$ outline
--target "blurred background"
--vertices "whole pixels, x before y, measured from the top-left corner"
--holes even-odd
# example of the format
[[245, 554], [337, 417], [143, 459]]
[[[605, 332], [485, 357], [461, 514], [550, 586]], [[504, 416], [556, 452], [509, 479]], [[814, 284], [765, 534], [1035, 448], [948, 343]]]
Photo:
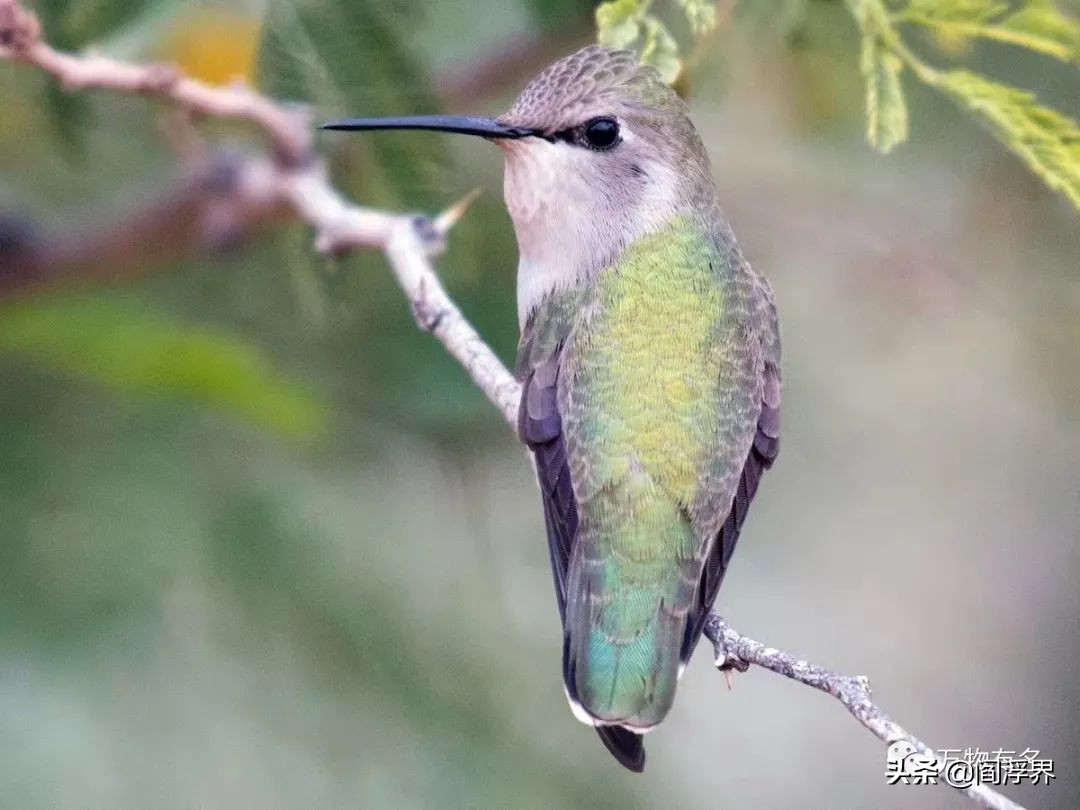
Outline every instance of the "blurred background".
[[[152, 269], [143, 281], [37, 295], [0, 307], [0, 806], [5, 808], [670, 807], [957, 808], [972, 805], [945, 788], [886, 786], [884, 748], [828, 698], [761, 670], [735, 676], [731, 692], [700, 649], [669, 720], [649, 738], [646, 774], [624, 773], [566, 707], [560, 681], [560, 638], [538, 497], [524, 453], [495, 411], [413, 320], [380, 255], [316, 258], [305, 228], [288, 226], [211, 256]], [[785, 342], [784, 449], [760, 491], [717, 606], [739, 631], [843, 671], [868, 675], [883, 707], [936, 748], [1037, 749], [1058, 763], [1053, 784], [1004, 788], [1029, 807], [1080, 807], [1080, 635], [1080, 217], [965, 115], [909, 79], [913, 140], [885, 158], [865, 146], [857, 34], [841, 2], [746, 2], [695, 65], [685, 85], [731, 222], [747, 255], [775, 286]], [[275, 97], [315, 103], [321, 116], [423, 112], [500, 113], [537, 68], [592, 38], [592, 3], [571, 0], [315, 0], [217, 3], [164, 0], [42, 0], [35, 6], [54, 45], [174, 62], [209, 82], [244, 76]], [[121, 217], [169, 185], [178, 169], [167, 118], [141, 98], [100, 93], [65, 96], [34, 70], [0, 63], [0, 211], [57, 231]], [[338, 185], [357, 201], [398, 210], [438, 211], [478, 185], [483, 192], [437, 265], [452, 295], [507, 362], [516, 340], [513, 233], [501, 202], [501, 157], [485, 143], [436, 135], [321, 136]], [[937, 63], [960, 62], [1030, 90], [1075, 117], [1080, 111], [1080, 71], [1013, 49], [915, 41]], [[251, 149], [244, 133], [210, 124], [212, 137]]]

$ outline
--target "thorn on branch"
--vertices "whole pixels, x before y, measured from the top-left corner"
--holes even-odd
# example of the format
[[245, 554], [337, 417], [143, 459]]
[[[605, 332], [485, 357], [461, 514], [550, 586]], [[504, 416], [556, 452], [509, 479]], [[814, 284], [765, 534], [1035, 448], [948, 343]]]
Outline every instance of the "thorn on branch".
[[437, 216], [433, 223], [436, 230], [445, 237], [449, 232], [463, 217], [472, 204], [480, 196], [482, 189], [475, 188]]

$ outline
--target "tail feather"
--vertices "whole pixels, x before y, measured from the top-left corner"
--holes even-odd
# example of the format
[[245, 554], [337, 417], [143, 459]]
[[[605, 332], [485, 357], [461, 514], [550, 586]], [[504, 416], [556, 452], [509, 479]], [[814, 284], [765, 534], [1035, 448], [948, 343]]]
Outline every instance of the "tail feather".
[[[605, 747], [619, 763], [629, 770], [638, 773], [644, 771], [645, 761], [645, 754], [642, 735], [631, 730], [615, 725], [598, 725], [594, 728]], [[563, 673], [567, 695], [575, 714], [585, 721], [590, 721], [594, 719], [582, 705], [577, 692], [577, 683], [575, 661], [568, 653], [567, 646], [569, 641], [568, 637], [564, 637]]]
[[619, 763], [632, 772], [640, 773], [644, 770], [645, 762], [645, 753], [642, 735], [617, 726], [600, 726], [595, 729], [603, 744]]
[[591, 626], [578, 638], [575, 632], [569, 633], [572, 672], [567, 672], [575, 681], [573, 689], [586, 712], [601, 723], [612, 723], [642, 729], [656, 725], [665, 717], [673, 702], [680, 664], [679, 655], [680, 642], [685, 632], [686, 616], [677, 614], [660, 599], [653, 615], [634, 637], [628, 639], [612, 638], [601, 627]]
[[576, 718], [595, 726], [604, 744], [620, 763], [634, 771], [645, 766], [641, 734], [661, 722], [673, 704], [681, 663], [679, 654], [700, 571], [699, 545], [682, 510], [642, 474], [602, 506], [603, 520], [585, 520], [579, 526], [567, 574], [563, 669], [566, 691]]
[[679, 655], [697, 582], [696, 540], [678, 508], [660, 495], [637, 500], [634, 508], [625, 510], [632, 517], [597, 528], [586, 525], [579, 533], [578, 544], [569, 567], [564, 635], [564, 678], [568, 695], [595, 724], [616, 725], [639, 732], [660, 723], [672, 706], [681, 663]]

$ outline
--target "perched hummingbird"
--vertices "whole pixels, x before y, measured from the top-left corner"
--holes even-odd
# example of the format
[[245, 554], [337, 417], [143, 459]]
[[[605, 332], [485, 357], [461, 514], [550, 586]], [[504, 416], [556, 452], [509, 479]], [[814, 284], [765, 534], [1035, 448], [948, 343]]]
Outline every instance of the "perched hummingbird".
[[672, 706], [677, 682], [702, 633], [760, 478], [779, 452], [780, 345], [774, 297], [766, 280], [750, 269], [720, 211], [706, 153], [682, 99], [632, 53], [590, 46], [553, 64], [531, 81], [508, 112], [496, 119], [437, 116], [385, 119], [347, 119], [324, 126], [340, 130], [426, 129], [477, 135], [496, 142], [505, 157], [505, 196], [520, 250], [517, 293], [521, 332], [516, 371], [523, 388], [517, 429], [536, 461], [563, 637], [563, 680], [574, 716], [595, 728], [609, 751], [631, 771], [644, 769], [642, 734], [662, 721]]

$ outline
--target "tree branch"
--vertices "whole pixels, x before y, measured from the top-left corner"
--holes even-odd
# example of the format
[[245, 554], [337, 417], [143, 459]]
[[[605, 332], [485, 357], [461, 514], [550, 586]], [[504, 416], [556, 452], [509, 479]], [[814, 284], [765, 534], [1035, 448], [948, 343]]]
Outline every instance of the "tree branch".
[[0, 58], [30, 64], [55, 77], [67, 89], [97, 88], [155, 96], [190, 114], [242, 120], [262, 132], [273, 148], [273, 158], [242, 156], [210, 159], [156, 203], [141, 207], [139, 212], [113, 227], [93, 228], [74, 238], [40, 238], [30, 228], [0, 229], [0, 297], [56, 284], [123, 278], [142, 271], [147, 264], [228, 245], [267, 221], [290, 217], [307, 223], [313, 230], [316, 251], [338, 254], [357, 247], [383, 249], [420, 327], [433, 334], [488, 395], [511, 425], [515, 425], [519, 385], [448, 297], [429, 260], [443, 249], [447, 233], [464, 212], [466, 200], [434, 220], [423, 216], [394, 214], [352, 205], [328, 181], [323, 164], [313, 152], [309, 116], [302, 108], [286, 108], [242, 86], [215, 87], [187, 78], [168, 67], [134, 65], [98, 56], [81, 56], [58, 52], [44, 42], [37, 18], [16, 0], [0, 0]]
[[[334, 190], [313, 150], [310, 123], [305, 111], [276, 103], [242, 86], [215, 87], [187, 78], [168, 67], [135, 65], [101, 57], [64, 54], [44, 43], [37, 19], [16, 0], [0, 0], [0, 58], [32, 65], [55, 77], [67, 90], [97, 88], [155, 96], [190, 114], [242, 120], [260, 131], [272, 147], [273, 156], [230, 156], [208, 159], [162, 199], [113, 227], [93, 229], [94, 236], [51, 240], [35, 236], [31, 230], [0, 228], [0, 296], [73, 280], [126, 277], [161, 259], [222, 247], [273, 220], [293, 218], [312, 227], [316, 251], [336, 254], [357, 248], [382, 249], [420, 327], [434, 335], [468, 373], [513, 429], [516, 425], [520, 386], [447, 295], [429, 259], [444, 247], [446, 235], [467, 207], [468, 198], [436, 218], [389, 213], [353, 205]], [[867, 679], [833, 672], [739, 634], [714, 612], [706, 621], [705, 634], [714, 645], [718, 669], [745, 671], [751, 663], [835, 696], [861, 724], [886, 743], [905, 740], [941, 764], [934, 751], [891, 719], [871, 698]], [[1022, 810], [1020, 806], [987, 787], [978, 784], [961, 791], [974, 801], [991, 810]]]
[[[715, 664], [723, 673], [732, 670], [744, 672], [753, 664], [829, 694], [838, 699], [861, 724], [887, 745], [901, 740], [909, 742], [919, 753], [934, 758], [939, 773], [945, 764], [934, 750], [904, 729], [871, 700], [869, 680], [864, 676], [849, 676], [829, 670], [740, 634], [714, 611], [706, 619], [704, 634], [714, 645]], [[993, 810], [1024, 810], [1021, 806], [985, 785], [977, 784], [959, 790], [981, 806]]]
[[243, 86], [216, 87], [184, 76], [170, 65], [138, 65], [94, 55], [72, 55], [55, 50], [42, 39], [40, 23], [33, 13], [23, 8], [19, 0], [0, 0], [0, 58], [14, 59], [37, 67], [56, 78], [64, 89], [70, 91], [95, 88], [117, 90], [157, 96], [193, 114], [244, 121], [255, 126], [266, 135], [282, 162], [291, 165], [302, 163], [310, 154], [312, 141], [311, 128], [303, 125], [293, 110], [266, 98]]

